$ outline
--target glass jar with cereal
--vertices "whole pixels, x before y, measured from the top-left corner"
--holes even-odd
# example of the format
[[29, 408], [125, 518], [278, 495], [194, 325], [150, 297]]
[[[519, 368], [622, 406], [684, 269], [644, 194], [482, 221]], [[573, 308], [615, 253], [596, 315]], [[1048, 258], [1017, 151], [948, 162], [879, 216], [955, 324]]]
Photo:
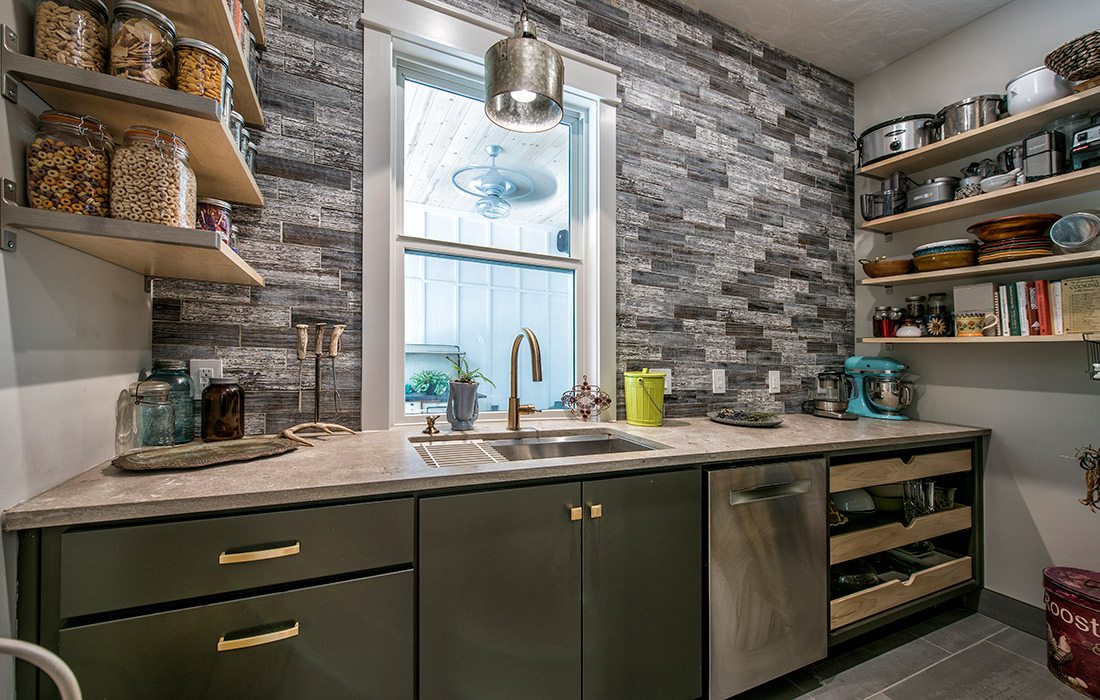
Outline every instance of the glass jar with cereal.
[[112, 75], [118, 75], [164, 87], [171, 87], [173, 74], [173, 49], [176, 33], [174, 24], [162, 13], [144, 4], [130, 0], [118, 0], [115, 6], [110, 41], [110, 71]]
[[189, 153], [185, 141], [170, 131], [144, 126], [134, 126], [125, 131], [123, 145], [117, 148], [111, 164], [111, 217], [185, 228], [194, 228], [196, 212], [196, 182], [194, 173], [188, 163]]
[[110, 133], [102, 123], [91, 117], [47, 110], [39, 118], [38, 129], [27, 148], [26, 166], [28, 201], [31, 207], [92, 216], [107, 216], [109, 212], [109, 177], [110, 159], [113, 145]]
[[108, 8], [101, 0], [38, 0], [35, 9], [35, 38], [34, 53], [36, 57], [97, 72], [105, 72], [106, 67], [108, 28]]
[[175, 43], [176, 73], [176, 90], [213, 99], [217, 102], [219, 116], [226, 107], [223, 102], [229, 62], [225, 54], [209, 43], [189, 38], [180, 38]]

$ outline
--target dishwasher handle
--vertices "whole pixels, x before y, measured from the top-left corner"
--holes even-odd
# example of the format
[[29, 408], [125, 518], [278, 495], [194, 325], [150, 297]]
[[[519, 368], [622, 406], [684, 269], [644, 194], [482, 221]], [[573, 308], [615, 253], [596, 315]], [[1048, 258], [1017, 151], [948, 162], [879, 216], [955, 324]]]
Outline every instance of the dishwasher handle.
[[802, 479], [775, 484], [752, 487], [747, 489], [731, 490], [729, 494], [729, 501], [731, 506], [743, 505], [749, 503], [801, 495], [809, 493], [811, 489], [811, 479]]

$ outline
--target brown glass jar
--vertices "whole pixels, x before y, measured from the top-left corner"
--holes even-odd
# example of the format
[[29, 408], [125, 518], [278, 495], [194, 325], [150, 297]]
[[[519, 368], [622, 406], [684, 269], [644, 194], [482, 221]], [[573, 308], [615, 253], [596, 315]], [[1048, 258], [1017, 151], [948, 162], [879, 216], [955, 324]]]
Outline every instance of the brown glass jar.
[[201, 437], [204, 442], [238, 439], [244, 437], [244, 393], [234, 377], [212, 378], [209, 385], [203, 390], [201, 400]]

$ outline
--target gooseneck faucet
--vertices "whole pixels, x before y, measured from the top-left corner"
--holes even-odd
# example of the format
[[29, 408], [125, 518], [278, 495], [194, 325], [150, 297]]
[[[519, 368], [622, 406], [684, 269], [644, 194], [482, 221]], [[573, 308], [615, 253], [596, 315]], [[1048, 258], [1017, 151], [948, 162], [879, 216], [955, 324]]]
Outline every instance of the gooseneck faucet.
[[521, 405], [518, 396], [517, 365], [519, 348], [524, 337], [528, 339], [532, 360], [532, 381], [537, 382], [542, 382], [542, 368], [540, 347], [537, 338], [532, 330], [524, 327], [517, 335], [514, 340], [511, 352], [510, 365], [510, 395], [508, 405], [507, 430], [520, 430], [520, 414], [533, 414], [536, 410], [532, 404]]

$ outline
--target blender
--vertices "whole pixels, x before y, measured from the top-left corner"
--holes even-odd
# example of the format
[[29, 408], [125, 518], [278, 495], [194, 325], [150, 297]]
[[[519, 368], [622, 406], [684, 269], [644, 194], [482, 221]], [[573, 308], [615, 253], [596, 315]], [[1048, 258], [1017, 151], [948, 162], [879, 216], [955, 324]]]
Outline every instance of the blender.
[[817, 389], [813, 401], [812, 415], [843, 420], [855, 420], [858, 416], [848, 411], [849, 400], [854, 390], [853, 379], [840, 370], [833, 370], [817, 374]]
[[906, 365], [888, 357], [875, 357], [853, 356], [845, 361], [844, 368], [845, 374], [853, 381], [852, 394], [848, 404], [848, 411], [857, 415], [866, 417], [893, 420], [910, 420], [901, 412], [912, 403], [913, 395], [912, 383], [903, 381], [902, 376], [907, 369]]

